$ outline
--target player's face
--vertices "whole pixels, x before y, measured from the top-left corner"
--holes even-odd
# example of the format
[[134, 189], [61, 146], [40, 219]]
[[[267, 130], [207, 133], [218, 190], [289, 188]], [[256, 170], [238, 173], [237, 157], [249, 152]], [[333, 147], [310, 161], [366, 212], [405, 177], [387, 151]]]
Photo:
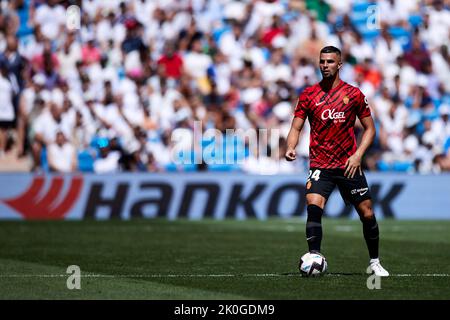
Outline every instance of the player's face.
[[320, 55], [319, 64], [320, 70], [323, 77], [324, 78], [329, 78], [334, 77], [340, 68], [342, 64], [341, 63], [340, 55], [339, 55], [335, 53], [321, 53]]

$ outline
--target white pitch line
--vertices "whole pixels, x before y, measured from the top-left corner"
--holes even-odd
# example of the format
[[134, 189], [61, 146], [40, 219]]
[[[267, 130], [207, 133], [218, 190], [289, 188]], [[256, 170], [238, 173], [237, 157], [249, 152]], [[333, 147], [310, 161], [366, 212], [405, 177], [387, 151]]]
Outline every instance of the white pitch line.
[[[85, 278], [206, 278], [210, 277], [212, 278], [235, 277], [300, 277], [300, 274], [293, 273], [287, 274], [273, 274], [268, 273], [264, 274], [133, 274], [125, 275], [127, 274], [119, 275], [93, 274], [81, 274], [80, 277]], [[72, 274], [2, 274], [0, 278], [57, 278], [73, 276]], [[390, 277], [450, 277], [450, 274], [391, 274]], [[333, 276], [350, 276], [346, 274], [329, 273], [329, 274], [324, 275], [328, 277]]]
[[400, 277], [413, 277], [417, 276], [422, 277], [450, 277], [450, 274], [395, 274], [391, 276]]
[[[200, 277], [212, 277], [210, 278], [219, 277], [272, 277], [295, 276], [299, 276], [296, 274], [289, 274], [285, 275], [279, 274], [145, 274], [115, 275], [93, 274], [81, 274], [80, 277], [91, 278], [167, 278]], [[4, 275], [0, 275], [0, 278], [33, 278], [31, 277], [53, 278], [73, 276], [72, 274], [22, 274], [24, 275], [16, 274], [12, 274], [10, 275], [6, 274]]]

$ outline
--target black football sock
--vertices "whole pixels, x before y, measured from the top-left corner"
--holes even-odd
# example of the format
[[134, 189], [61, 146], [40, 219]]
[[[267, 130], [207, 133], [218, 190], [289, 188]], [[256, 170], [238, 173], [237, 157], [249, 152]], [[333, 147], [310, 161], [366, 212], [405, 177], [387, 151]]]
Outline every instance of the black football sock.
[[379, 230], [377, 221], [374, 215], [372, 218], [360, 218], [363, 224], [363, 232], [369, 253], [370, 259], [374, 259], [378, 258], [379, 252]]
[[322, 228], [321, 221], [323, 210], [319, 206], [313, 205], [308, 205], [307, 209], [308, 217], [307, 215], [306, 232], [306, 236], [308, 244], [309, 250], [311, 252], [320, 252], [320, 249], [322, 237]]

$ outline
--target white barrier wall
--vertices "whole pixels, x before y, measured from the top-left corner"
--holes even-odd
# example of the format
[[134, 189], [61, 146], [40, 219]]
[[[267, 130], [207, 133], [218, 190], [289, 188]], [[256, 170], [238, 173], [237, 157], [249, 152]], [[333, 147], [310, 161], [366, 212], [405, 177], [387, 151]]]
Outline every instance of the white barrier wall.
[[[186, 217], [193, 219], [212, 217], [216, 219], [233, 218], [239, 219], [252, 218], [265, 219], [271, 216], [288, 217], [305, 216], [306, 209], [304, 196], [306, 175], [255, 176], [236, 173], [179, 173], [157, 174], [128, 173], [109, 175], [65, 175], [0, 174], [0, 219], [108, 219], [112, 218], [127, 219], [141, 217], [147, 218], [164, 217], [171, 219]], [[366, 173], [372, 194], [377, 218], [412, 219], [450, 219], [450, 175], [440, 175], [430, 176], [378, 173]], [[351, 207], [345, 207], [337, 188], [331, 196], [325, 209], [326, 216], [357, 218], [356, 212]]]

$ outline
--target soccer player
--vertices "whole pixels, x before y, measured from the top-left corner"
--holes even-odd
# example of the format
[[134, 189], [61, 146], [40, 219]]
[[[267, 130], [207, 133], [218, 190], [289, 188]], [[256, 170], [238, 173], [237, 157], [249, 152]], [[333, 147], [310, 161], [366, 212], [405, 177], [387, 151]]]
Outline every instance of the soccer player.
[[[381, 266], [379, 258], [379, 228], [373, 211], [370, 191], [364, 174], [361, 168], [361, 160], [364, 154], [373, 141], [376, 131], [366, 97], [359, 89], [342, 81], [339, 76], [339, 70], [342, 66], [340, 49], [332, 46], [326, 46], [320, 52], [319, 66], [323, 78], [322, 81], [305, 89], [298, 99], [290, 131], [287, 138], [287, 150], [285, 154], [286, 160], [291, 161], [296, 159], [296, 148], [301, 130], [307, 117], [310, 124], [310, 171], [306, 186], [307, 217], [306, 230], [306, 238], [310, 252], [320, 253], [322, 234], [321, 220], [325, 204], [336, 184], [344, 201], [353, 205], [358, 213], [363, 226], [363, 234], [368, 248], [370, 259], [369, 265], [375, 276], [389, 276], [388, 272]], [[358, 117], [364, 129], [361, 144], [357, 147], [354, 131], [356, 117]]]

